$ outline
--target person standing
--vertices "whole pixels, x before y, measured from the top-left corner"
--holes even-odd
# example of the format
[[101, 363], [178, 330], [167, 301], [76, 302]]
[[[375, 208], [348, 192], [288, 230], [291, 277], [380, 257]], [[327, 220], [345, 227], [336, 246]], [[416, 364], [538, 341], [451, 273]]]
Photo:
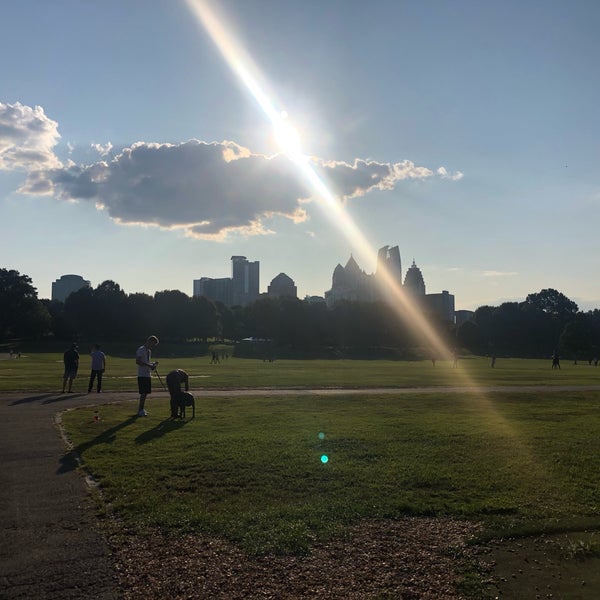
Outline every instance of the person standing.
[[158, 338], [153, 335], [148, 337], [145, 343], [139, 347], [136, 353], [136, 358], [138, 381], [138, 388], [140, 396], [137, 416], [148, 416], [144, 407], [146, 398], [151, 392], [151, 372], [156, 369], [158, 362], [151, 362], [151, 351], [159, 342]]
[[65, 351], [63, 355], [64, 369], [62, 393], [64, 393], [68, 383], [68, 393], [73, 393], [72, 386], [77, 374], [79, 363], [79, 356], [77, 343], [73, 342], [70, 348]]
[[102, 389], [102, 377], [105, 370], [106, 362], [105, 355], [101, 350], [101, 346], [97, 343], [91, 353], [91, 372], [88, 387], [88, 393], [91, 392], [95, 379], [97, 378], [97, 393], [101, 393]]
[[168, 373], [166, 377], [166, 382], [170, 397], [170, 402], [171, 418], [178, 418], [178, 407], [177, 396], [182, 393], [182, 383], [185, 388], [185, 392], [189, 392], [189, 377], [187, 373], [179, 368]]

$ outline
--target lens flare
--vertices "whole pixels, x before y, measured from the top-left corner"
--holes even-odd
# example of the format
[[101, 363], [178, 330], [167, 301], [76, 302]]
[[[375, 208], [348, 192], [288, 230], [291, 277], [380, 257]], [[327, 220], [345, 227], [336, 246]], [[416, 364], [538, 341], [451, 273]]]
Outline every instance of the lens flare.
[[325, 464], [329, 462], [329, 459], [327, 455], [322, 455], [320, 460], [321, 460], [322, 463]]
[[[352, 246], [376, 265], [377, 253], [345, 209], [343, 202], [330, 191], [313, 166], [309, 157], [302, 152], [299, 134], [291, 123], [287, 112], [277, 109], [266, 91], [266, 84], [261, 84], [261, 73], [245, 50], [223, 25], [224, 20], [217, 17], [214, 8], [217, 4], [203, 0], [186, 0], [187, 5], [198, 22], [210, 36], [229, 66], [272, 124], [274, 132], [282, 151], [296, 166], [299, 174], [313, 190], [313, 200], [323, 211], [326, 216], [343, 234]], [[451, 361], [453, 353], [428, 320], [412, 297], [404, 291], [393, 275], [382, 264], [381, 277], [389, 300], [397, 315], [430, 349], [436, 357]], [[521, 460], [533, 460], [524, 444], [519, 442], [517, 432], [483, 393], [473, 393], [473, 399], [496, 416], [500, 432], [513, 438], [521, 453]], [[456, 369], [456, 377], [466, 386], [476, 388], [464, 369]], [[330, 459], [324, 454], [320, 459], [324, 464]]]

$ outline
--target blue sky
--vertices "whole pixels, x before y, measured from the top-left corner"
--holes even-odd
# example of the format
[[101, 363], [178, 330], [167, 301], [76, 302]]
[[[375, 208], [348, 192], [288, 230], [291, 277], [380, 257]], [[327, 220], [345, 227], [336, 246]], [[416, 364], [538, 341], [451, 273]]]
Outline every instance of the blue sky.
[[[585, 309], [600, 307], [600, 256], [597, 239], [600, 203], [600, 74], [600, 4], [593, 1], [482, 1], [223, 0], [202, 3], [236, 44], [237, 55], [276, 110], [297, 130], [303, 155], [371, 247], [399, 245], [405, 272], [414, 259], [423, 272], [428, 292], [451, 291], [458, 310], [519, 299], [547, 287], [557, 288]], [[333, 269], [353, 255], [367, 273], [376, 270], [373, 257], [329, 211], [276, 139], [277, 128], [224, 57], [204, 25], [196, 19], [192, 0], [108, 0], [104, 2], [22, 0], [3, 5], [0, 27], [0, 195], [0, 265], [31, 276], [41, 298], [50, 296], [51, 282], [66, 273], [80, 274], [95, 285], [112, 278], [128, 293], [179, 289], [191, 295], [193, 278], [230, 276], [230, 256], [242, 255], [261, 262], [261, 292], [280, 271], [294, 279], [301, 297], [330, 289]]]

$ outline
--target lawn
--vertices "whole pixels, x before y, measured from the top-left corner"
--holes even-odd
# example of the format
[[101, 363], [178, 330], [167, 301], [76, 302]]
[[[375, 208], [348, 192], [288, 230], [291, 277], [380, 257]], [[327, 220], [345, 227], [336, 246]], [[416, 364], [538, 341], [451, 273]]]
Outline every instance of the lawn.
[[[563, 362], [562, 370], [551, 370], [550, 360], [498, 359], [495, 368], [491, 369], [489, 359], [477, 357], [461, 358], [456, 369], [450, 361], [437, 361], [435, 368], [430, 361], [311, 360], [278, 360], [274, 362], [264, 362], [260, 360], [231, 358], [212, 365], [208, 356], [174, 358], [161, 355], [161, 349], [166, 355], [171, 354], [159, 345], [152, 356], [160, 361], [158, 372], [163, 379], [172, 368], [182, 368], [190, 374], [192, 387], [196, 389], [282, 387], [315, 388], [326, 387], [398, 387], [486, 385], [600, 385], [600, 368], [581, 363]], [[24, 350], [21, 359], [0, 360], [0, 391], [36, 391], [49, 392], [62, 390], [62, 353], [28, 352]], [[108, 355], [103, 387], [108, 391], [136, 391], [136, 370], [133, 347], [131, 357]], [[75, 391], [86, 392], [89, 374], [90, 359], [82, 347], [79, 374], [74, 387]], [[154, 386], [162, 387], [156, 378]]]
[[[305, 553], [313, 540], [325, 538], [345, 525], [363, 518], [392, 518], [404, 515], [451, 515], [485, 522], [484, 535], [565, 530], [600, 526], [598, 490], [600, 486], [600, 392], [543, 392], [445, 393], [386, 395], [215, 397], [207, 390], [198, 395], [197, 419], [169, 422], [165, 397], [148, 400], [149, 418], [135, 419], [133, 402], [101, 406], [99, 422], [93, 421], [93, 409], [83, 408], [63, 414], [64, 426], [88, 469], [101, 484], [105, 504], [137, 531], [153, 526], [165, 531], [201, 531], [225, 536], [250, 552]], [[370, 364], [359, 363], [349, 370], [330, 369], [345, 373], [357, 385], [371, 385], [370, 370], [386, 375], [385, 385], [393, 385], [394, 374], [404, 369], [413, 381], [426, 369], [438, 386], [444, 382], [438, 374], [452, 371], [428, 365]], [[293, 365], [270, 363], [249, 369], [255, 386], [261, 382], [255, 371], [273, 372], [281, 365], [293, 372]], [[304, 367], [310, 385], [323, 385], [312, 363]], [[509, 382], [527, 383], [533, 380], [520, 377], [517, 362], [509, 369]], [[243, 361], [233, 361], [216, 369], [243, 368]], [[582, 366], [568, 370], [587, 372], [595, 369]], [[299, 376], [284, 382], [299, 385]], [[556, 374], [546, 368], [548, 380]], [[211, 369], [204, 360], [201, 370]]]

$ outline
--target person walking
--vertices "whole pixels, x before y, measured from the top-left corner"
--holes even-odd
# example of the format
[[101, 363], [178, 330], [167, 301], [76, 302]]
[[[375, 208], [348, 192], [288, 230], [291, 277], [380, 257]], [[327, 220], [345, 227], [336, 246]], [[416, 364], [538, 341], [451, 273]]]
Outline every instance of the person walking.
[[101, 393], [102, 389], [102, 378], [106, 365], [106, 360], [105, 355], [101, 350], [101, 346], [97, 343], [91, 353], [91, 372], [88, 387], [88, 393], [90, 393], [94, 384], [95, 379], [97, 378], [97, 393]]
[[73, 342], [70, 348], [65, 351], [63, 355], [64, 369], [62, 393], [64, 393], [68, 382], [68, 393], [73, 393], [72, 386], [77, 374], [79, 363], [79, 356], [77, 343]]
[[148, 337], [145, 343], [139, 347], [136, 353], [138, 388], [140, 395], [137, 416], [139, 417], [148, 415], [145, 409], [145, 402], [146, 398], [151, 392], [151, 374], [156, 368], [158, 361], [151, 363], [151, 351], [159, 342], [158, 338], [153, 335]]
[[182, 383], [185, 388], [185, 392], [189, 392], [189, 376], [183, 369], [176, 369], [168, 373], [166, 377], [166, 382], [170, 397], [170, 402], [171, 418], [176, 418], [179, 416], [178, 411], [178, 403], [177, 399], [178, 395], [182, 393]]

